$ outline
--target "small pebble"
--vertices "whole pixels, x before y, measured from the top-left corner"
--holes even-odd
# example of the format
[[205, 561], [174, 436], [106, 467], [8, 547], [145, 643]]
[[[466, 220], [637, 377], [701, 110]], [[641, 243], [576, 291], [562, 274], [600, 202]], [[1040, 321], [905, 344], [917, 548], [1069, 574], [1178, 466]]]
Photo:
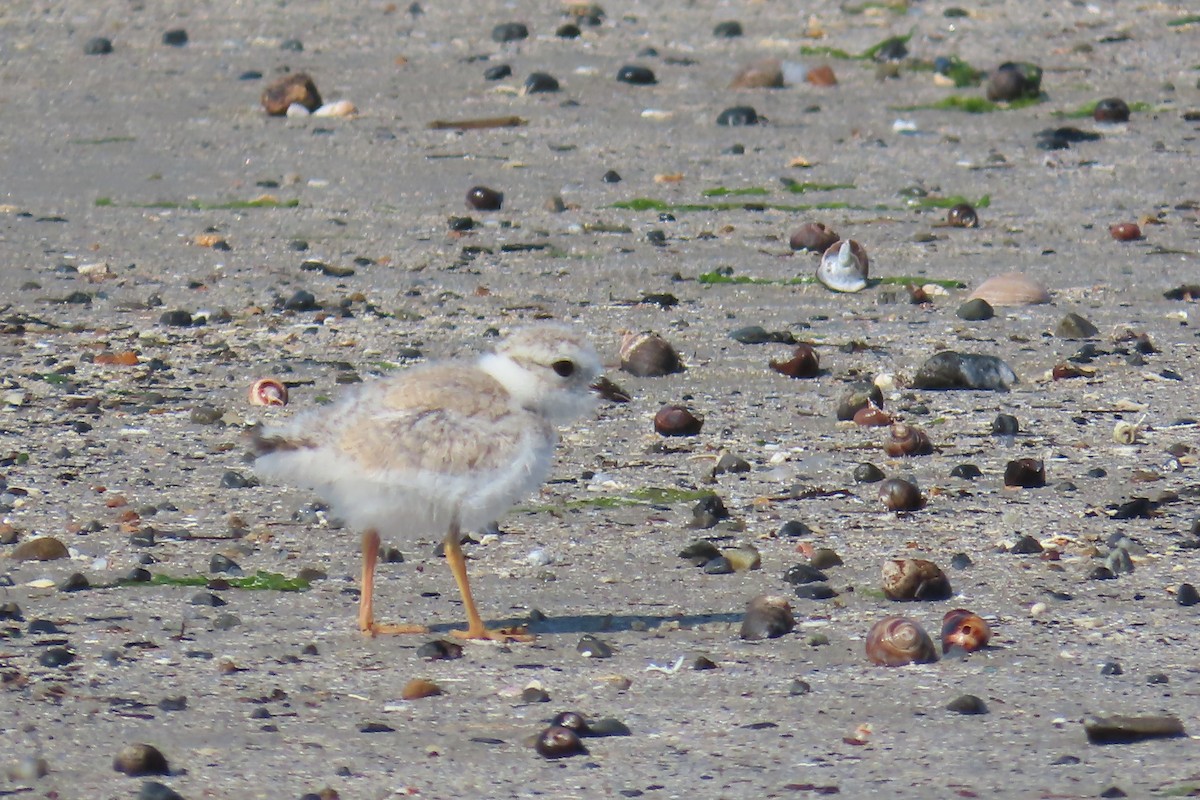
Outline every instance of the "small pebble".
[[410, 700], [421, 699], [436, 696], [443, 694], [443, 690], [434, 682], [424, 679], [417, 678], [409, 680], [402, 688], [400, 695], [403, 700]]
[[1200, 593], [1191, 583], [1183, 583], [1178, 588], [1175, 595], [1177, 604], [1181, 606], [1188, 607], [1196, 605], [1200, 602]]
[[809, 564], [800, 563], [788, 568], [784, 573], [783, 578], [785, 582], [798, 585], [819, 582], [823, 582], [828, 580], [828, 576], [818, 568]]
[[500, 23], [492, 28], [491, 36], [492, 40], [498, 43], [502, 43], [522, 40], [528, 38], [529, 34], [528, 28], [525, 24], [518, 22]]
[[190, 604], [194, 605], [210, 607], [221, 607], [227, 605], [226, 601], [217, 595], [211, 592], [198, 592], [191, 597]]
[[948, 389], [972, 389], [1006, 391], [1019, 381], [1010, 366], [995, 356], [942, 351], [927, 359], [918, 369], [911, 382], [912, 388], [941, 390]]
[[580, 37], [582, 33], [581, 29], [576, 25], [568, 23], [558, 27], [555, 32], [556, 37], [564, 39], [575, 39]]
[[966, 480], [975, 480], [982, 477], [982, 472], [977, 465], [967, 463], [963, 463], [955, 466], [951, 471], [949, 476]]
[[767, 638], [776, 638], [792, 631], [796, 625], [790, 604], [786, 598], [775, 595], [759, 595], [748, 603], [740, 630], [740, 638], [747, 640], [755, 640]]
[[646, 67], [634, 65], [625, 65], [620, 68], [616, 77], [617, 81], [635, 85], [651, 85], [656, 83], [656, 77], [653, 71]]
[[587, 729], [584, 735], [597, 738], [604, 737], [620, 737], [632, 735], [632, 732], [626, 724], [615, 718], [609, 717], [605, 717], [596, 720], [588, 724]]
[[1109, 123], [1119, 123], [1128, 122], [1130, 115], [1130, 109], [1127, 103], [1119, 98], [1106, 98], [1097, 102], [1093, 112], [1093, 118], [1096, 122]]
[[730, 519], [730, 513], [719, 496], [715, 494], [707, 494], [698, 500], [692, 510], [692, 520], [689, 524], [689, 528], [700, 529], [706, 529], [714, 527], [720, 520]]
[[964, 715], [978, 715], [987, 714], [988, 710], [984, 701], [980, 698], [974, 695], [964, 694], [951, 701], [947, 706], [947, 710]]
[[170, 771], [166, 757], [157, 748], [149, 744], [140, 743], [127, 745], [120, 750], [113, 759], [113, 770], [131, 776], [154, 775], [168, 775]]
[[714, 468], [714, 475], [727, 474], [747, 473], [751, 471], [751, 466], [749, 462], [742, 458], [731, 453], [725, 453], [720, 458]]
[[886, 477], [884, 472], [875, 465], [869, 462], [862, 462], [856, 466], [852, 474], [853, 479], [859, 483], [876, 483], [883, 480]]
[[87, 578], [81, 573], [75, 572], [66, 577], [58, 586], [59, 590], [65, 592], [72, 592], [90, 589], [90, 584]]
[[529, 75], [524, 84], [524, 90], [526, 94], [543, 93], [550, 93], [559, 91], [560, 87], [559, 82], [552, 76], [543, 72], [536, 72]]
[[482, 211], [499, 211], [503, 204], [504, 194], [500, 192], [485, 186], [474, 186], [466, 193], [466, 203], [471, 209]]
[[794, 679], [789, 683], [788, 692], [789, 696], [802, 696], [811, 693], [812, 689], [811, 685], [807, 682], [801, 679]]
[[511, 66], [507, 64], [499, 64], [486, 69], [483, 75], [485, 80], [492, 81], [502, 80], [511, 76], [512, 72]]
[[735, 20], [719, 22], [713, 29], [713, 36], [719, 38], [736, 38], [742, 36], [744, 32], [741, 23]]
[[959, 318], [968, 321], [982, 321], [992, 319], [995, 314], [993, 307], [985, 300], [981, 298], [976, 298], [967, 301], [960, 305], [956, 313]]
[[704, 573], [714, 575], [732, 574], [736, 571], [731, 561], [725, 555], [718, 555], [701, 566]]
[[1020, 425], [1018, 420], [1015, 416], [1008, 414], [1000, 414], [991, 422], [991, 430], [993, 434], [1001, 436], [1015, 436], [1020, 430]]
[[549, 694], [542, 687], [530, 686], [522, 690], [521, 697], [521, 702], [528, 704], [549, 702], [551, 698]]
[[973, 562], [967, 554], [963, 553], [958, 553], [951, 557], [950, 565], [953, 569], [962, 570], [972, 566]]
[[1157, 738], [1172, 738], [1186, 735], [1180, 718], [1170, 715], [1159, 715], [1137, 716], [1113, 715], [1105, 717], [1089, 717], [1084, 720], [1084, 729], [1089, 742], [1093, 744], [1122, 744]]
[[60, 668], [71, 664], [75, 659], [75, 655], [70, 650], [60, 647], [52, 647], [45, 650], [38, 659], [38, 662], [41, 666], [49, 668]]
[[213, 555], [210, 559], [208, 569], [209, 573], [226, 573], [236, 575], [242, 575], [243, 571], [241, 567], [231, 559], [224, 555], [219, 553]]
[[1030, 535], [1023, 535], [1014, 543], [1008, 552], [1018, 555], [1030, 555], [1042, 553], [1044, 549], [1040, 542], [1034, 537]]
[[136, 800], [185, 800], [182, 796], [169, 787], [161, 783], [154, 781], [147, 781], [142, 784], [136, 797]]
[[10, 552], [9, 557], [19, 561], [46, 561], [57, 560], [70, 557], [67, 548], [57, 537], [43, 536], [26, 540], [20, 543]]
[[188, 42], [188, 35], [185, 29], [171, 29], [163, 33], [162, 38], [162, 43], [167, 46], [180, 47], [185, 46]]
[[83, 53], [86, 55], [106, 55], [113, 53], [113, 45], [110, 39], [103, 37], [92, 37], [86, 41], [83, 47]]
[[1008, 462], [1005, 469], [1004, 478], [1004, 486], [1012, 488], [1038, 488], [1046, 485], [1046, 476], [1043, 462], [1039, 459], [1027, 458], [1020, 458]]
[[797, 598], [811, 600], [827, 600], [836, 597], [838, 594], [829, 584], [818, 582], [816, 583], [809, 583], [796, 586], [794, 593]]
[[446, 640], [432, 640], [421, 645], [417, 650], [416, 654], [419, 658], [423, 658], [431, 661], [450, 660], [461, 658], [463, 654], [463, 648], [460, 644]]
[[1065, 315], [1055, 328], [1055, 337], [1070, 339], [1086, 339], [1096, 336], [1099, 332], [1098, 328], [1088, 320], [1073, 312], [1072, 312]]

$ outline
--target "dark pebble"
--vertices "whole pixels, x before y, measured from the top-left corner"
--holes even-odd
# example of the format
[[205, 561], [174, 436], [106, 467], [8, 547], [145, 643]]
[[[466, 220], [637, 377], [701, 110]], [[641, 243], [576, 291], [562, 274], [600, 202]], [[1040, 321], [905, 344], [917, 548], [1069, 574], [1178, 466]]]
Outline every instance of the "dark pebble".
[[1044, 548], [1036, 538], [1030, 535], [1024, 535], [1017, 540], [1012, 547], [1009, 552], [1013, 554], [1022, 555], [1029, 555], [1042, 553]]
[[483, 76], [485, 80], [492, 81], [502, 80], [511, 76], [512, 72], [511, 66], [507, 64], [500, 64], [487, 68], [484, 72]]
[[220, 483], [221, 488], [239, 489], [257, 486], [259, 482], [255, 478], [243, 475], [233, 470], [228, 470], [223, 473]]
[[714, 494], [709, 494], [698, 500], [692, 510], [693, 519], [689, 527], [701, 529], [706, 529], [715, 526], [719, 521], [730, 518], [730, 514], [720, 497]]
[[1026, 98], [1035, 98], [1039, 96], [1042, 74], [1042, 70], [1034, 64], [1007, 62], [998, 67], [992, 74], [986, 88], [986, 98], [991, 101], [1008, 101]]
[[646, 67], [635, 65], [626, 65], [619, 68], [616, 78], [617, 81], [635, 85], [651, 85], [656, 83], [656, 77], [653, 71]]
[[243, 574], [243, 570], [236, 562], [224, 555], [219, 553], [213, 555], [210, 559], [208, 569], [210, 573], [227, 573], [235, 575], [239, 575]]
[[975, 464], [965, 463], [954, 466], [949, 476], [966, 480], [975, 480], [982, 476], [982, 472]]
[[529, 75], [524, 84], [524, 89], [527, 94], [557, 92], [560, 88], [559, 82], [552, 76], [547, 73], [541, 72], [536, 72]]
[[967, 715], [976, 715], [987, 714], [988, 710], [986, 705], [982, 699], [974, 695], [964, 694], [951, 701], [947, 706], [947, 710], [957, 713]]
[[909, 52], [905, 42], [905, 37], [897, 37], [887, 39], [879, 44], [874, 55], [874, 60], [878, 62], [897, 61], [902, 61], [907, 57]]
[[180, 47], [185, 46], [188, 42], [188, 35], [185, 29], [172, 29], [163, 33], [162, 38], [162, 43], [169, 46]]
[[82, 573], [76, 572], [71, 574], [60, 583], [58, 587], [60, 591], [71, 592], [85, 590], [90, 588], [90, 584], [87, 578]]
[[622, 179], [619, 173], [614, 170], [607, 170], [602, 177], [602, 181], [606, 183], [619, 183]]
[[801, 679], [793, 679], [789, 685], [788, 692], [790, 696], [802, 696], [811, 693], [812, 689], [811, 685], [807, 682]]
[[590, 634], [585, 634], [580, 639], [576, 647], [577, 652], [586, 658], [605, 659], [610, 658], [613, 654], [612, 647], [602, 640]]
[[1111, 570], [1104, 566], [1099, 566], [1090, 571], [1087, 577], [1090, 580], [1112, 580], [1116, 578], [1116, 576]]
[[853, 479], [859, 483], [876, 483], [883, 480], [886, 477], [882, 470], [875, 465], [869, 462], [862, 462], [855, 467], [852, 474]]
[[558, 38], [567, 39], [578, 39], [581, 35], [581, 29], [576, 25], [567, 22], [556, 29], [555, 34]]
[[1009, 414], [1000, 414], [991, 422], [991, 429], [993, 434], [1005, 436], [1013, 436], [1020, 432], [1019, 420], [1014, 416]]
[[[59, 634], [63, 631], [54, 623], [50, 620], [44, 619], [36, 619], [29, 622], [27, 628], [27, 632], [32, 635]], [[18, 619], [18, 617], [8, 617], [0, 616], [0, 619], [8, 618], [11, 619]]]
[[376, 733], [386, 733], [395, 732], [395, 728], [383, 723], [369, 722], [359, 726], [359, 732], [371, 734]]
[[810, 526], [798, 520], [790, 520], [782, 525], [779, 530], [777, 535], [781, 538], [792, 538], [810, 536], [814, 534]]
[[248, 81], [261, 80], [263, 77], [263, 73], [258, 70], [247, 70], [239, 74], [238, 80], [243, 81]]
[[1170, 680], [1168, 675], [1164, 673], [1153, 673], [1147, 676], [1147, 683], [1151, 685], [1161, 685], [1168, 684]]
[[1128, 743], [1156, 738], [1171, 738], [1184, 736], [1185, 732], [1182, 723], [1177, 717], [1169, 715], [1135, 716], [1114, 715], [1107, 717], [1089, 717], [1084, 720], [1084, 728], [1089, 742], [1093, 744], [1105, 744]]
[[845, 421], [852, 420], [858, 411], [871, 404], [880, 407], [884, 405], [882, 390], [871, 381], [860, 381], [852, 384], [846, 389], [839, 399], [835, 412], [838, 420]]
[[723, 21], [715, 26], [713, 30], [713, 36], [720, 38], [734, 38], [742, 36], [744, 32], [741, 23], [737, 21]]
[[1101, 791], [1098, 797], [1103, 798], [1121, 798], [1128, 797], [1128, 794], [1118, 786], [1114, 785], [1108, 787]]
[[714, 575], [731, 574], [736, 571], [729, 559], [723, 555], [719, 555], [704, 564], [702, 568], [704, 573]]
[[217, 595], [210, 592], [198, 592], [192, 596], [189, 602], [193, 605], [198, 605], [210, 607], [219, 607], [227, 605], [226, 601]]
[[60, 668], [69, 665], [75, 660], [75, 656], [70, 650], [60, 647], [51, 647], [44, 651], [39, 658], [38, 662], [41, 666], [49, 668]]
[[809, 564], [817, 569], [824, 570], [832, 567], [844, 565], [844, 561], [836, 551], [830, 548], [816, 548], [810, 557]]
[[912, 388], [937, 390], [954, 389], [968, 389], [1006, 391], [1019, 381], [1010, 366], [998, 357], [950, 351], [942, 351], [927, 359], [918, 369], [911, 382]]
[[466, 203], [471, 209], [482, 211], [499, 211], [503, 204], [504, 197], [503, 193], [485, 186], [474, 186], [466, 193]]
[[161, 710], [168, 712], [173, 712], [182, 711], [187, 709], [187, 697], [182, 695], [171, 697], [165, 697], [158, 702], [157, 707]]
[[131, 776], [154, 775], [168, 775], [170, 771], [166, 757], [157, 748], [150, 744], [138, 743], [124, 746], [113, 759], [113, 770]]
[[723, 155], [743, 155], [745, 151], [744, 145], [736, 143], [726, 148], [724, 148], [719, 152]]
[[830, 586], [826, 583], [810, 583], [798, 585], [795, 589], [795, 596], [802, 599], [815, 600], [825, 600], [835, 598], [838, 593]]
[[176, 327], [187, 327], [193, 325], [193, 317], [188, 311], [180, 309], [164, 312], [160, 317], [159, 321], [161, 325]]
[[92, 37], [86, 41], [83, 47], [83, 53], [86, 55], [105, 55], [113, 52], [113, 44], [107, 37]]
[[982, 321], [992, 319], [995, 314], [993, 307], [985, 300], [981, 298], [976, 298], [967, 301], [960, 305], [956, 313], [959, 318], [969, 321]]
[[316, 310], [319, 306], [314, 295], [306, 290], [296, 290], [284, 303], [283, 308], [286, 310], [302, 312]]
[[757, 125], [760, 120], [754, 108], [747, 106], [737, 106], [728, 108], [721, 112], [717, 118], [716, 123], [721, 126], [744, 126]]
[[755, 640], [783, 636], [794, 629], [795, 623], [790, 603], [783, 597], [772, 595], [760, 595], [749, 601], [739, 632], [740, 638], [747, 640]]
[[305, 49], [301, 40], [292, 38], [284, 40], [280, 45], [280, 50], [291, 52], [301, 52]]
[[1181, 606], [1188, 607], [1196, 605], [1200, 602], [1200, 593], [1191, 583], [1183, 583], [1178, 588], [1176, 594], [1176, 602]]
[[1084, 339], [1096, 336], [1099, 332], [1098, 327], [1077, 313], [1071, 312], [1064, 316], [1055, 328], [1055, 336], [1068, 339]]
[[1106, 661], [1101, 665], [1100, 672], [1101, 676], [1119, 676], [1125, 673], [1120, 663], [1116, 661]]
[[721, 556], [719, 549], [712, 542], [705, 540], [698, 540], [688, 545], [679, 552], [679, 557], [689, 561], [695, 566], [699, 567], [703, 566], [712, 560]]
[[475, 220], [470, 217], [451, 216], [448, 221], [448, 229], [455, 232], [466, 232], [472, 230], [475, 226]]
[[736, 329], [730, 332], [729, 337], [740, 343], [747, 344], [781, 343], [791, 345], [797, 343], [794, 335], [789, 331], [768, 331], [761, 326], [754, 325]]
[[161, 783], [154, 781], [147, 781], [142, 784], [137, 795], [136, 800], [185, 800], [182, 796], [169, 787]]
[[967, 554], [960, 552], [951, 557], [950, 564], [951, 568], [959, 570], [965, 569], [972, 566], [973, 562]]
[[586, 733], [588, 737], [612, 737], [631, 736], [631, 731], [626, 724], [615, 718], [609, 717], [604, 717], [589, 723]]
[[518, 22], [509, 22], [496, 25], [492, 30], [491, 37], [493, 41], [500, 43], [522, 40], [528, 38], [529, 34], [528, 28], [525, 24]]
[[1120, 123], [1127, 122], [1130, 117], [1130, 109], [1126, 102], [1119, 98], [1106, 98], [1098, 102], [1093, 111], [1093, 119], [1098, 122], [1113, 123]]
[[690, 669], [697, 671], [704, 671], [718, 669], [718, 665], [706, 656], [698, 656], [690, 663]]
[[124, 580], [133, 583], [147, 583], [151, 581], [153, 576], [149, 571], [141, 567], [133, 567], [126, 575]]
[[463, 654], [463, 647], [459, 644], [446, 640], [432, 640], [421, 645], [417, 650], [417, 656], [431, 661], [450, 660], [461, 658]]
[[219, 631], [229, 631], [241, 625], [241, 619], [236, 615], [229, 613], [225, 613], [217, 616], [213, 621], [213, 629]]

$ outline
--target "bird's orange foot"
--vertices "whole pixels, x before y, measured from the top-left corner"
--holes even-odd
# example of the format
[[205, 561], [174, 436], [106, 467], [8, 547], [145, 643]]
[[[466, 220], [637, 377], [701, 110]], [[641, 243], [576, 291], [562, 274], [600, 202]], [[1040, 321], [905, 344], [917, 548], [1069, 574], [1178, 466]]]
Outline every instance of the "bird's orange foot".
[[528, 632], [527, 628], [520, 626], [505, 628], [491, 629], [481, 626], [477, 628], [471, 627], [465, 630], [457, 630], [451, 631], [451, 635], [458, 639], [497, 641], [502, 642], [532, 642], [536, 640], [535, 636]]
[[416, 624], [395, 624], [375, 623], [373, 622], [368, 625], [361, 628], [361, 632], [366, 636], [371, 637], [383, 635], [424, 634], [430, 632], [427, 626]]

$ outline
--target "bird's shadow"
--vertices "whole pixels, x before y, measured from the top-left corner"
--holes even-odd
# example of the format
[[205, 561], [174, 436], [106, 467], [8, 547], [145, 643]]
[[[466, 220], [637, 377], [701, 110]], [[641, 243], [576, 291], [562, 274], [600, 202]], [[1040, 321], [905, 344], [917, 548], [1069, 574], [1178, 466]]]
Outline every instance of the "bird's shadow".
[[[541, 635], [560, 634], [589, 634], [652, 630], [670, 622], [686, 628], [709, 623], [736, 623], [742, 620], [744, 613], [715, 613], [690, 615], [617, 615], [601, 614], [569, 615], [540, 619], [533, 621], [526, 619], [507, 619], [500, 622], [499, 627], [526, 627], [530, 633]], [[431, 633], [448, 633], [462, 624], [437, 624], [429, 627]], [[488, 624], [497, 624], [493, 620]]]

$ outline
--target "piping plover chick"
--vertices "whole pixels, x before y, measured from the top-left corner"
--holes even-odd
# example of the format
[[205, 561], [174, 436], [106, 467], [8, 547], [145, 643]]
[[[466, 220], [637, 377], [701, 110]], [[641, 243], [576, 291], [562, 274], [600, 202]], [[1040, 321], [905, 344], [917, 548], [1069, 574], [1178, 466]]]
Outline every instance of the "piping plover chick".
[[312, 489], [329, 503], [332, 513], [362, 533], [362, 578], [358, 624], [366, 635], [427, 632], [425, 626], [377, 623], [373, 613], [374, 575], [382, 530], [411, 535], [444, 535], [444, 552], [463, 599], [468, 627], [453, 634], [466, 639], [530, 640], [525, 630], [495, 630], [485, 627], [471, 595], [461, 543], [461, 530], [475, 530], [496, 519], [518, 500], [540, 487], [548, 475], [560, 427], [594, 408], [592, 385], [602, 372], [598, 355], [582, 334], [562, 324], [540, 324], [517, 330], [492, 352], [472, 361], [445, 361], [408, 369], [399, 375], [358, 385], [330, 406], [311, 410], [282, 425], [252, 431], [257, 471], [265, 477]]

